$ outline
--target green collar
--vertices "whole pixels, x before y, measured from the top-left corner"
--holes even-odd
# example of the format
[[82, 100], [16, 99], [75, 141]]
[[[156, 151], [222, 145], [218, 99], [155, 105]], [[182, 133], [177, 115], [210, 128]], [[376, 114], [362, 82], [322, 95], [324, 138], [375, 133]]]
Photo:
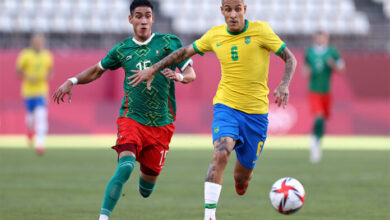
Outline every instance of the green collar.
[[229, 31], [228, 26], [227, 28], [227, 32], [231, 35], [238, 35], [245, 32], [248, 28], [249, 24], [249, 21], [247, 20], [245, 20], [245, 25], [244, 29], [239, 32], [235, 32], [233, 33]]

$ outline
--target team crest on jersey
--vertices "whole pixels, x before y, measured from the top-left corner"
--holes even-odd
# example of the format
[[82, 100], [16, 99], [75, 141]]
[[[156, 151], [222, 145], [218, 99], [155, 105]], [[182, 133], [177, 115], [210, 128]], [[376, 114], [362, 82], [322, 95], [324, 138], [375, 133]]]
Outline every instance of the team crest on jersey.
[[251, 37], [249, 36], [247, 37], [245, 37], [245, 42], [246, 44], [250, 44], [251, 42]]
[[156, 55], [160, 55], [160, 51], [158, 49], [156, 52]]

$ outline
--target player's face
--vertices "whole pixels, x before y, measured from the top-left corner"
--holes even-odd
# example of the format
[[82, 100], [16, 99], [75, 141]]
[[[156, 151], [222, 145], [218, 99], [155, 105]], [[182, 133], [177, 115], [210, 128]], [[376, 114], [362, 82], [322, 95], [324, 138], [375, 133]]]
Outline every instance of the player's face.
[[325, 33], [317, 33], [314, 38], [315, 45], [316, 44], [320, 46], [327, 45], [329, 42], [329, 36]]
[[243, 0], [225, 0], [222, 6], [221, 7], [221, 11], [224, 17], [225, 17], [225, 21], [227, 25], [230, 32], [240, 32], [245, 26], [245, 19], [244, 17], [246, 12], [247, 6], [245, 5]]
[[41, 35], [37, 35], [33, 37], [31, 41], [31, 45], [34, 50], [39, 51], [44, 48], [45, 41], [44, 37]]
[[152, 24], [154, 23], [154, 16], [151, 8], [146, 6], [144, 7], [139, 7], [135, 8], [133, 12], [129, 17], [129, 22], [133, 25], [135, 36], [140, 40], [146, 41], [151, 35]]

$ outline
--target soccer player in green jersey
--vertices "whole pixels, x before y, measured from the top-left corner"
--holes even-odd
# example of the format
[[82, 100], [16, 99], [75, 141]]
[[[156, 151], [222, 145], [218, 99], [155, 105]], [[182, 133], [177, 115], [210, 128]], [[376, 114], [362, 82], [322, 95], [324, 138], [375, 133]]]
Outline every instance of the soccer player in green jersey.
[[286, 63], [284, 77], [274, 93], [276, 98], [275, 102], [280, 106], [286, 106], [289, 98], [289, 85], [296, 67], [296, 58], [267, 23], [262, 21], [249, 21], [244, 18], [247, 7], [243, 0], [222, 0], [221, 11], [225, 19], [226, 24], [212, 28], [198, 40], [191, 45], [180, 49], [148, 69], [139, 72], [131, 77], [133, 87], [146, 80], [150, 86], [157, 72], [166, 67], [182, 61], [197, 53], [202, 54], [211, 51], [215, 53], [221, 64], [221, 78], [216, 95], [213, 102], [214, 106], [214, 118], [212, 127], [214, 148], [213, 160], [208, 170], [204, 187], [205, 203], [204, 220], [216, 220], [216, 208], [222, 187], [223, 173], [231, 153], [235, 149], [237, 159], [234, 171], [235, 186], [237, 194], [244, 195], [246, 191], [254, 169], [266, 141], [268, 124], [269, 89], [267, 85], [270, 56], [271, 51], [282, 58]]
[[310, 78], [309, 93], [309, 97], [312, 111], [314, 115], [314, 120], [313, 133], [310, 148], [310, 160], [312, 163], [316, 163], [320, 161], [322, 156], [321, 139], [325, 132], [325, 121], [329, 118], [331, 102], [330, 91], [331, 77], [334, 70], [338, 71], [340, 73], [345, 73], [345, 64], [338, 51], [335, 47], [329, 45], [329, 35], [324, 32], [320, 31], [313, 36], [314, 44], [305, 51], [305, 64], [302, 71], [304, 75], [308, 76]]
[[[181, 47], [183, 43], [175, 36], [167, 34], [152, 33], [151, 29], [154, 21], [153, 7], [148, 0], [134, 0], [130, 7], [129, 22], [133, 25], [135, 36], [119, 43], [97, 64], [85, 70], [75, 77], [69, 79], [60, 87], [56, 91], [53, 96], [55, 102], [63, 101], [66, 94], [70, 103], [72, 92], [72, 87], [77, 84], [87, 84], [99, 78], [107, 69], [114, 70], [121, 67], [125, 70], [124, 95], [120, 110], [120, 116], [117, 121], [118, 133], [116, 144], [113, 148], [117, 151], [119, 160], [116, 172], [107, 185], [100, 214], [100, 220], [107, 220], [120, 197], [123, 185], [128, 181], [137, 160], [140, 164], [139, 192], [145, 198], [151, 195], [156, 185], [156, 181], [163, 167], [169, 148], [169, 144], [175, 128], [174, 123], [176, 112], [175, 89], [175, 81], [186, 83], [192, 82], [196, 78], [191, 59], [185, 59], [156, 74], [155, 79], [148, 90], [145, 83], [135, 88], [128, 85], [128, 77], [132, 75], [134, 70], [142, 70], [148, 68]], [[177, 67], [181, 70], [182, 74], [173, 72]]]

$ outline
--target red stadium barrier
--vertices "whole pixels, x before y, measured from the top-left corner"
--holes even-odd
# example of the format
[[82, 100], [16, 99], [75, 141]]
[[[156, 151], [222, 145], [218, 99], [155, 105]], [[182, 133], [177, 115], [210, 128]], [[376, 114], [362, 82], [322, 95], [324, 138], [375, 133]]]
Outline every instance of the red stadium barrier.
[[[333, 107], [332, 116], [327, 126], [327, 131], [332, 134], [390, 134], [390, 111], [389, 74], [390, 56], [385, 54], [355, 53], [343, 53], [347, 64], [348, 72], [346, 76], [333, 76]], [[49, 102], [49, 113], [50, 133], [116, 133], [115, 123], [123, 93], [122, 87], [124, 75], [122, 70], [111, 72], [106, 72], [102, 78], [90, 85], [78, 86], [74, 88], [72, 103], [59, 105]], [[219, 62], [213, 54], [202, 56], [194, 56], [194, 67], [197, 73], [197, 79], [194, 83], [187, 85], [177, 84], [177, 94], [178, 109], [176, 126], [179, 133], [209, 133], [212, 120], [212, 99], [215, 93], [220, 76]], [[20, 96], [20, 83], [15, 74], [15, 63], [18, 51], [2, 50], [0, 54], [0, 134], [16, 134], [25, 133], [23, 101]], [[307, 81], [300, 73], [300, 64], [291, 86], [290, 91], [291, 95], [290, 104], [286, 111], [277, 108], [272, 104], [270, 108], [270, 133], [285, 134], [305, 134], [311, 131], [312, 120], [307, 100]], [[106, 51], [73, 51], [54, 51], [55, 63], [54, 72], [55, 76], [51, 83], [51, 93], [64, 81], [87, 67], [96, 63], [105, 55]], [[274, 99], [272, 93], [283, 75], [284, 63], [278, 58], [272, 55], [269, 78], [269, 82], [271, 93], [269, 97], [271, 104]], [[301, 50], [294, 50], [300, 63], [302, 63], [303, 55]]]

